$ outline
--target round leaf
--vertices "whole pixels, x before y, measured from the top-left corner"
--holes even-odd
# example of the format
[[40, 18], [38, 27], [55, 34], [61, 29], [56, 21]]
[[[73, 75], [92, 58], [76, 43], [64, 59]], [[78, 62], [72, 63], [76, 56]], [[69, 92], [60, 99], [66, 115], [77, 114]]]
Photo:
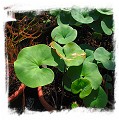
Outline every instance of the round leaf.
[[96, 49], [94, 53], [94, 56], [95, 60], [100, 61], [106, 69], [110, 70], [114, 70], [115, 66], [113, 59], [111, 57], [111, 53], [110, 53], [106, 50], [104, 49], [106, 48], [100, 47]]
[[[57, 66], [57, 64], [54, 60], [53, 56], [52, 55], [51, 48], [46, 45], [40, 44], [42, 45], [37, 45], [29, 47], [27, 47], [23, 49], [19, 52], [17, 60], [14, 62], [14, 66], [16, 75], [20, 81], [26, 85], [27, 86], [33, 88], [40, 86], [43, 86], [49, 84], [53, 81], [54, 77], [54, 74], [52, 70], [48, 68], [42, 68], [42, 66], [46, 65], [53, 66]], [[45, 53], [45, 54], [42, 53], [46, 52]]]
[[102, 14], [108, 15], [112, 15], [113, 13], [111, 9], [97, 9], [98, 12]]
[[86, 57], [86, 54], [76, 43], [72, 42], [67, 44], [63, 47], [63, 51], [65, 55], [65, 59], [64, 60], [67, 66], [78, 66], [82, 64]]
[[79, 94], [80, 98], [83, 98], [87, 96], [91, 93], [92, 90], [91, 85], [89, 81], [85, 79], [79, 79], [75, 80], [73, 83], [72, 81], [71, 90], [74, 94], [78, 94], [80, 91], [80, 96]]
[[62, 58], [67, 66], [78, 66], [82, 64], [86, 56], [86, 54], [76, 43], [72, 42], [71, 42], [62, 47], [55, 42], [51, 42], [53, 43], [50, 43], [51, 47], [55, 49], [57, 54]]
[[77, 21], [81, 23], [88, 24], [93, 22], [93, 18], [90, 16], [89, 15], [89, 10], [85, 9], [82, 9], [82, 10], [79, 8], [72, 8], [71, 13], [72, 17]]
[[110, 35], [112, 34], [113, 30], [112, 29], [113, 27], [113, 23], [112, 16], [108, 16], [104, 18], [101, 22], [101, 26], [105, 34]]
[[51, 34], [52, 39], [61, 44], [66, 44], [75, 40], [77, 36], [77, 30], [72, 28], [73, 27], [71, 27], [67, 25], [61, 25], [53, 29], [52, 33]]
[[86, 107], [100, 108], [104, 108], [106, 105], [108, 101], [108, 100], [107, 96], [105, 92], [102, 88], [103, 87], [99, 87], [97, 90], [93, 90], [88, 96], [83, 99], [83, 101]]
[[90, 81], [91, 83], [91, 87], [96, 90], [100, 85], [102, 81], [102, 77], [98, 69], [98, 66], [94, 63], [86, 61], [83, 63], [83, 66], [81, 74], [82, 75], [84, 76], [84, 79], [86, 79]]

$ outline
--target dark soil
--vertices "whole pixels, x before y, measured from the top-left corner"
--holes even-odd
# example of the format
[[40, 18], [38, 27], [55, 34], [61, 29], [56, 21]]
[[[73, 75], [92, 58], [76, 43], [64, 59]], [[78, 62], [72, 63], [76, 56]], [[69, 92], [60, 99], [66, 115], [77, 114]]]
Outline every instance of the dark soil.
[[[10, 40], [8, 40], [8, 37], [12, 37], [11, 36], [10, 30], [9, 30], [6, 25], [6, 59], [8, 59], [9, 75], [9, 96], [15, 92], [17, 90], [21, 83], [17, 78], [14, 72], [14, 69], [13, 64], [20, 50], [25, 47], [28, 46], [37, 45], [35, 44], [43, 43], [48, 45], [51, 41], [51, 32], [54, 27], [57, 26], [55, 18], [47, 14], [47, 12], [43, 12], [42, 15], [40, 15], [36, 16], [36, 21], [39, 23], [40, 27], [41, 27], [36, 35], [37, 37], [38, 33], [42, 33], [41, 34], [38, 38], [34, 39], [27, 38], [22, 41], [18, 42], [17, 42], [21, 35], [19, 35], [16, 40], [16, 44], [13, 40], [10, 44]], [[83, 102], [82, 101], [79, 97], [78, 95], [75, 95], [63, 89], [62, 84], [62, 78], [63, 74], [56, 69], [54, 68], [53, 70], [55, 74], [55, 78], [53, 82], [53, 83], [43, 87], [44, 96], [47, 102], [53, 106], [58, 110], [67, 109], [71, 109], [71, 104], [76, 101], [79, 106], [83, 106]], [[16, 110], [18, 114], [22, 114], [24, 110], [24, 108], [28, 108], [29, 110], [36, 111], [46, 111], [38, 99], [37, 88], [31, 89], [33, 88], [26, 87], [23, 93], [20, 95], [13, 101], [9, 103], [9, 108], [14, 109]], [[96, 48], [101, 46], [110, 51], [114, 50], [113, 49], [113, 40], [112, 36], [102, 35], [102, 39], [101, 40], [94, 38], [93, 37], [93, 30], [86, 25], [82, 26], [84, 27], [73, 27], [77, 29], [78, 35], [75, 41], [78, 45], [83, 44], [88, 44]], [[114, 88], [112, 90], [108, 90], [108, 96], [110, 103], [107, 104], [106, 109], [114, 109]], [[24, 26], [24, 24], [32, 20], [31, 18], [27, 18], [25, 22], [24, 23], [22, 22], [23, 25], [20, 24], [22, 23], [14, 22], [9, 22], [8, 24], [13, 26], [15, 29], [17, 33], [19, 33], [18, 29], [20, 25], [21, 26]], [[100, 69], [100, 71], [101, 75], [108, 74], [112, 77], [114, 77], [114, 76], [114, 72], [112, 71], [108, 71], [105, 69]], [[17, 12], [16, 17], [19, 21], [23, 19], [25, 15], [23, 14], [18, 13]], [[50, 19], [50, 23], [43, 23], [44, 20], [47, 20]], [[30, 29], [35, 32], [36, 28], [36, 26]], [[114, 87], [114, 78], [113, 79], [112, 83], [113, 87]]]

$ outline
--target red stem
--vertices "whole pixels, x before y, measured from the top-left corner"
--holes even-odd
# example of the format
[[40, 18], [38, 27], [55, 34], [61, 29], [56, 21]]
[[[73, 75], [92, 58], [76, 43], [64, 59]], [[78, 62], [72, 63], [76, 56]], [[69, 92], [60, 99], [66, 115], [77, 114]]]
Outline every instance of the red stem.
[[44, 98], [43, 95], [42, 87], [40, 87], [42, 86], [38, 87], [38, 93], [39, 99], [41, 103], [45, 108], [47, 111], [51, 111], [55, 110], [55, 108], [48, 104]]
[[21, 84], [18, 90], [14, 92], [15, 93], [11, 95], [8, 99], [9, 102], [14, 100], [18, 95], [22, 93], [26, 86], [23, 84]]
[[[51, 111], [55, 110], [55, 108], [48, 104], [44, 98], [43, 95], [42, 87], [40, 87], [42, 86], [38, 87], [38, 96], [41, 103], [47, 111]], [[23, 92], [26, 86], [22, 83], [17, 91], [13, 92], [15, 93], [11, 95], [8, 99], [9, 102], [13, 101], [15, 98]]]

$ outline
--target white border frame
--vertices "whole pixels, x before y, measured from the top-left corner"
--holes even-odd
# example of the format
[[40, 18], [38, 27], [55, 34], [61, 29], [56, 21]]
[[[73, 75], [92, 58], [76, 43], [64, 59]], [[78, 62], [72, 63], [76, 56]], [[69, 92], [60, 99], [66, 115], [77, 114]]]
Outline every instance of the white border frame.
[[[118, 27], [119, 23], [118, 18], [119, 20], [119, 16], [118, 12], [119, 12], [118, 8], [118, 4], [116, 1], [116, 0], [91, 0], [92, 1], [86, 0], [59, 0], [61, 1], [53, 0], [3, 0], [1, 3], [2, 7], [0, 7], [0, 30], [1, 28], [0, 35], [0, 60], [0, 82], [1, 80], [0, 87], [0, 98], [1, 96], [0, 105], [0, 116], [1, 120], [5, 119], [10, 120], [24, 120], [28, 119], [39, 120], [73, 120], [77, 119], [82, 120], [101, 120], [99, 121], [105, 120], [109, 121], [110, 120], [115, 120], [117, 115], [119, 111], [119, 102], [118, 104], [119, 97], [118, 99], [119, 91], [119, 84], [118, 80], [119, 80], [118, 70], [119, 66], [118, 61], [118, 49], [119, 43], [118, 45], [119, 33], [119, 29]], [[115, 102], [115, 107], [114, 111], [101, 112], [97, 110], [97, 111], [85, 109], [86, 108], [80, 108], [72, 110], [71, 111], [67, 110], [59, 112], [54, 112], [50, 114], [49, 112], [34, 112], [26, 110], [22, 115], [18, 116], [18, 114], [14, 113], [14, 115], [10, 114], [11, 111], [8, 110], [7, 94], [6, 90], [5, 75], [5, 50], [4, 43], [5, 39], [4, 32], [4, 25], [6, 21], [10, 20], [10, 18], [6, 15], [6, 11], [2, 8], [10, 6], [13, 8], [7, 10], [16, 11], [35, 10], [42, 10], [54, 8], [65, 8], [74, 6], [74, 5], [82, 7], [95, 8], [103, 8], [107, 7], [109, 8], [113, 8], [114, 12], [115, 31], [114, 36], [114, 41], [116, 42], [115, 47], [116, 64], [116, 68], [115, 79], [116, 77], [115, 84], [115, 98], [116, 104]]]

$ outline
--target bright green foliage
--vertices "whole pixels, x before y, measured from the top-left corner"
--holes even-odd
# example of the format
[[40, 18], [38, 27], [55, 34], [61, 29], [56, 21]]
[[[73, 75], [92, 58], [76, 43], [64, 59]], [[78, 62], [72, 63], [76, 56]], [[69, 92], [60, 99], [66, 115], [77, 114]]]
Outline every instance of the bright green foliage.
[[95, 60], [100, 61], [106, 69], [110, 70], [114, 70], [115, 66], [114, 61], [112, 57], [112, 54], [106, 50], [102, 47], [100, 47], [96, 49], [94, 53], [94, 56]]
[[68, 70], [64, 75], [62, 80], [63, 82], [64, 87], [67, 91], [71, 91], [71, 86], [72, 82], [80, 78], [81, 71], [82, 69], [82, 65], [80, 66], [73, 66], [68, 68]]
[[80, 98], [83, 98], [87, 96], [91, 93], [92, 90], [90, 82], [86, 79], [78, 79], [74, 81], [71, 86], [71, 90], [74, 94], [78, 94], [80, 91], [80, 96], [79, 94]]
[[[58, 26], [53, 29], [51, 33], [51, 36], [54, 41], [50, 42], [50, 47], [44, 44], [34, 45], [36, 46], [27, 47], [21, 50], [16, 61], [14, 63], [14, 67], [16, 75], [20, 81], [29, 87], [34, 88], [40, 86], [44, 86], [53, 82], [54, 78], [54, 72], [46, 66], [55, 66], [59, 71], [64, 73], [62, 80], [63, 85], [66, 90], [71, 92], [74, 94], [79, 94], [79, 98], [83, 100], [85, 107], [104, 108], [106, 105], [108, 100], [107, 96], [105, 92], [100, 85], [101, 85], [103, 78], [105, 81], [105, 85], [106, 89], [112, 89], [112, 86], [110, 82], [112, 80], [110, 76], [106, 74], [102, 77], [98, 69], [99, 64], [100, 65], [108, 70], [114, 70], [115, 66], [114, 61], [113, 52], [109, 52], [102, 47], [97, 48], [96, 50], [90, 46], [86, 44], [81, 44], [80, 46], [73, 42], [76, 38], [78, 33], [77, 30], [68, 25], [83, 27], [83, 24], [86, 24], [92, 28], [94, 33], [93, 34], [94, 39], [98, 39], [101, 40], [103, 33], [107, 35], [112, 35], [114, 30], [113, 22], [112, 17], [112, 10], [108, 9], [97, 9], [89, 10], [86, 8], [81, 9], [79, 8], [74, 8], [70, 9], [63, 9], [51, 10], [49, 14], [56, 16]], [[71, 107], [73, 108], [78, 107], [78, 103], [72, 103]], [[47, 20], [42, 22], [46, 23], [46, 24], [50, 22], [50, 20]], [[62, 45], [59, 44], [66, 44]]]
[[103, 87], [99, 87], [97, 90], [93, 90], [88, 96], [83, 99], [83, 101], [86, 107], [100, 108], [104, 108], [106, 105], [108, 101], [108, 100], [107, 96], [105, 92], [102, 88]]
[[84, 50], [86, 54], [86, 58], [85, 61], [88, 61], [93, 62], [94, 58], [94, 52], [95, 48], [92, 47], [87, 44], [81, 44], [80, 47]]
[[90, 26], [95, 32], [100, 33], [105, 33], [107, 35], [112, 35], [112, 34], [114, 30], [113, 22], [112, 20], [112, 16], [113, 14], [112, 9], [92, 9], [90, 10], [86, 8], [82, 8], [77, 7], [70, 9], [67, 10], [63, 9], [62, 10], [60, 9], [53, 12], [52, 11], [51, 9], [51, 13], [57, 17], [57, 21], [58, 25], [64, 25], [62, 24], [70, 25], [81, 26], [82, 24], [86, 24]]
[[73, 27], [71, 27], [67, 25], [61, 25], [57, 27], [53, 29], [53, 30], [51, 34], [52, 39], [60, 44], [66, 44], [75, 40], [77, 36], [77, 30], [72, 28]]
[[67, 66], [69, 67], [70, 66], [78, 66], [82, 64], [86, 56], [85, 52], [75, 43], [73, 42], [71, 42], [67, 44], [62, 47], [55, 42], [54, 41], [50, 44], [51, 46], [51, 47], [55, 49], [57, 54], [61, 57], [59, 58], [62, 58]]
[[59, 14], [61, 10], [62, 9], [51, 9], [50, 12], [51, 15], [55, 16], [59, 15]]
[[104, 18], [103, 18], [101, 22], [101, 26], [105, 34], [110, 35], [113, 33], [113, 23], [112, 16], [108, 16]]
[[[52, 70], [48, 68], [43, 68], [40, 66], [44, 65], [55, 66], [59, 65], [54, 61], [54, 57], [52, 56], [51, 47], [50, 49], [47, 45], [39, 44], [41, 45], [30, 46], [32, 47], [27, 47], [23, 49], [22, 49], [18, 55], [18, 57], [14, 64], [15, 72], [19, 80], [27, 86], [33, 88], [40, 86], [43, 86], [48, 84], [52, 82], [54, 78], [54, 74]], [[42, 53], [47, 52], [44, 54]]]
[[105, 15], [112, 15], [113, 13], [112, 9], [97, 9], [98, 12]]
[[76, 43], [72, 42], [67, 44], [63, 47], [63, 50], [65, 55], [65, 59], [64, 60], [67, 66], [78, 66], [82, 64], [86, 56], [85, 52], [76, 44]]
[[83, 63], [82, 73], [81, 73], [84, 77], [86, 79], [90, 81], [91, 83], [91, 85], [93, 89], [97, 89], [98, 88], [102, 81], [102, 77], [98, 69], [98, 66], [94, 63], [89, 62], [85, 61], [85, 63]]
[[72, 16], [76, 21], [84, 24], [88, 24], [93, 22], [93, 20], [94, 22], [93, 17], [92, 18], [89, 14], [89, 10], [87, 9], [83, 9], [77, 8], [79, 9], [75, 8], [72, 8], [71, 13]]
[[74, 101], [71, 105], [72, 110], [73, 108], [77, 108], [78, 106], [79, 105], [75, 102]]
[[65, 89], [69, 91], [71, 90], [71, 86], [72, 82], [73, 82], [78, 79], [83, 78], [89, 81], [91, 85], [92, 89], [97, 89], [100, 85], [102, 81], [102, 77], [100, 73], [96, 64], [91, 62], [86, 61], [80, 66], [75, 67], [70, 67], [67, 72], [63, 79]]

